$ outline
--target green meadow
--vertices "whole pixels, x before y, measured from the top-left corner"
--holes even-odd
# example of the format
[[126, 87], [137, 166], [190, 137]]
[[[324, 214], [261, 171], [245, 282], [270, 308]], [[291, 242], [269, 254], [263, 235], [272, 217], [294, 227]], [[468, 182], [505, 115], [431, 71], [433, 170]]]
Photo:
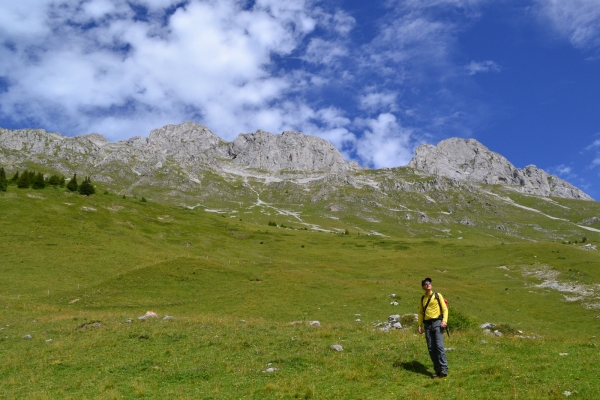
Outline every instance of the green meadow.
[[[559, 240], [527, 240], [500, 234], [486, 235], [462, 226], [464, 238], [405, 234], [407, 227], [385, 236], [366, 235], [340, 219], [328, 221], [336, 229], [349, 228], [349, 234], [268, 226], [274, 215], [216, 214], [199, 207], [194, 209], [103, 192], [87, 197], [52, 188], [38, 190], [9, 188], [0, 198], [0, 399], [154, 398], [243, 399], [415, 399], [446, 398], [479, 399], [600, 398], [599, 351], [600, 312], [598, 295], [576, 300], [577, 294], [539, 285], [551, 278], [562, 286], [600, 290], [599, 254]], [[427, 275], [433, 279], [434, 290], [443, 293], [450, 302], [450, 337], [445, 338], [451, 374], [446, 379], [434, 380], [424, 340], [409, 323], [402, 330], [380, 331], [375, 324], [387, 321], [388, 315], [415, 313], [422, 293], [419, 282]], [[497, 323], [504, 336], [486, 336], [478, 326], [485, 322]], [[579, 215], [595, 215], [596, 210], [582, 210], [584, 202], [569, 201]], [[553, 204], [523, 198], [534, 206], [552, 208]], [[598, 233], [590, 232], [585, 241], [598, 246]], [[156, 312], [159, 318], [137, 319], [148, 311]], [[329, 348], [334, 343], [344, 346], [340, 353]], [[530, 217], [535, 228], [542, 217]], [[320, 321], [320, 327], [310, 326], [309, 321]], [[326, 224], [315, 212], [313, 220]]]

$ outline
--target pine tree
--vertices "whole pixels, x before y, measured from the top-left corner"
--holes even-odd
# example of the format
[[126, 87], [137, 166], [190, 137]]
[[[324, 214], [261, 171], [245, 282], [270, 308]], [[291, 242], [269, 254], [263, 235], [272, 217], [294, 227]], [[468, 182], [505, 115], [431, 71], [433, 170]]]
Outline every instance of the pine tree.
[[5, 171], [3, 167], [0, 167], [0, 191], [7, 191], [8, 181], [7, 182]]
[[72, 192], [76, 192], [77, 191], [79, 186], [77, 183], [76, 173], [75, 175], [74, 173], [73, 177], [66, 186], [68, 190]]
[[35, 189], [44, 189], [45, 187], [45, 182], [43, 174], [40, 172], [38, 172], [32, 180], [32, 188]]
[[10, 182], [12, 183], [16, 183], [18, 180], [20, 176], [19, 177], [19, 173], [18, 170], [12, 178], [11, 178]]
[[32, 178], [34, 177], [34, 173], [27, 170], [20, 175], [20, 176], [17, 181], [17, 187], [20, 188], [28, 188], [30, 187]]
[[48, 185], [54, 186], [56, 187], [60, 185], [61, 178], [58, 175], [54, 174], [47, 180]]
[[93, 186], [89, 177], [86, 177], [83, 182], [79, 187], [79, 193], [87, 196], [91, 195], [95, 193], [95, 189]]
[[65, 182], [66, 184], [65, 180], [66, 181], [64, 176], [63, 175], [60, 179], [60, 181], [59, 185], [61, 188], [65, 187]]

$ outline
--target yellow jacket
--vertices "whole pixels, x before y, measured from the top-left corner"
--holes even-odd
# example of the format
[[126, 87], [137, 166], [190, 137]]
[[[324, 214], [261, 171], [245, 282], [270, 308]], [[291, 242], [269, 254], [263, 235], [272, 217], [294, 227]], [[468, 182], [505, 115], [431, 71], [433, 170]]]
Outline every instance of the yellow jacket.
[[[448, 319], [448, 309], [442, 295], [438, 293], [439, 300], [439, 304], [435, 297], [435, 292], [433, 292], [425, 313], [425, 320], [435, 319], [439, 318], [440, 314], [440, 305], [441, 305], [443, 316], [443, 322], [447, 323]], [[418, 324], [420, 327], [423, 323], [423, 310], [429, 298], [425, 295], [419, 305]]]

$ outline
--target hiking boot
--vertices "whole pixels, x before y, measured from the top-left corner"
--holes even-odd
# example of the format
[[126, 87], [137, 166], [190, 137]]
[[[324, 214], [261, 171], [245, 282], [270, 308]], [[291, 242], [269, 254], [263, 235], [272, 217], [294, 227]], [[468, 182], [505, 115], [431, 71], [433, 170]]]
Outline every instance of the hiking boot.
[[446, 378], [448, 375], [448, 373], [440, 373], [439, 372], [438, 377], [442, 378]]
[[440, 378], [439, 377], [437, 373], [433, 373], [431, 376], [431, 380], [432, 379]]

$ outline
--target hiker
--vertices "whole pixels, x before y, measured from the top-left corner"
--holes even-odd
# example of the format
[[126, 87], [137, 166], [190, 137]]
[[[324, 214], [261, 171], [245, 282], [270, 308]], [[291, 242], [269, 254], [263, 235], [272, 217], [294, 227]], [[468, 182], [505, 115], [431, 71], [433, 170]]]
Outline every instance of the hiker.
[[418, 330], [419, 334], [425, 333], [428, 351], [434, 365], [435, 372], [431, 378], [446, 377], [448, 374], [448, 367], [444, 345], [444, 329], [447, 328], [448, 314], [448, 308], [441, 294], [432, 292], [432, 279], [428, 277], [422, 280], [422, 287], [425, 292], [419, 305], [418, 324]]

